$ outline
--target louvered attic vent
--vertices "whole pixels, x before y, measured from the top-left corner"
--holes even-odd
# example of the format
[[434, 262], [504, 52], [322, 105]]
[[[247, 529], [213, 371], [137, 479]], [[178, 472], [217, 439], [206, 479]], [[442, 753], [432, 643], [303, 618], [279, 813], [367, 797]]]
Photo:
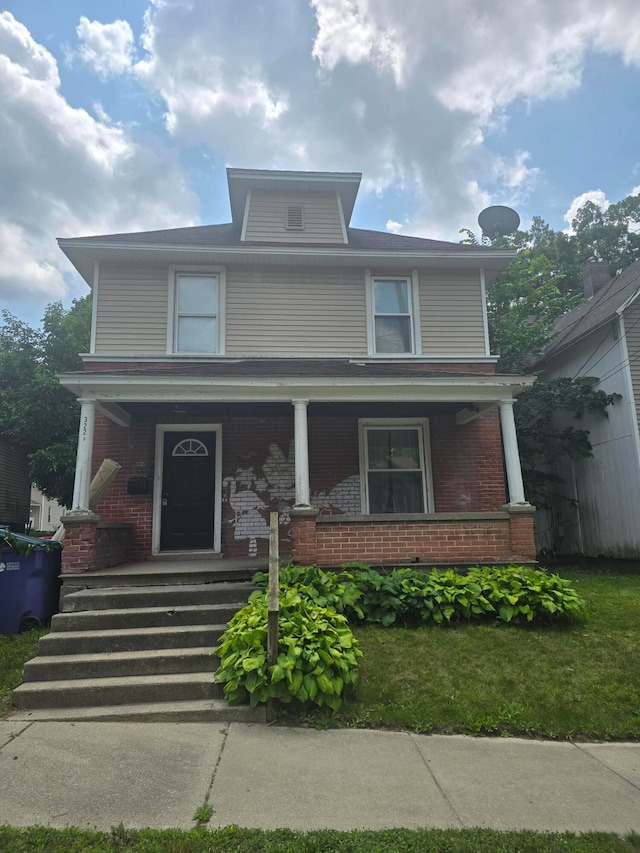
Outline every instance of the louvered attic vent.
[[290, 205], [287, 207], [286, 228], [290, 230], [300, 230], [304, 229], [304, 224], [303, 205]]

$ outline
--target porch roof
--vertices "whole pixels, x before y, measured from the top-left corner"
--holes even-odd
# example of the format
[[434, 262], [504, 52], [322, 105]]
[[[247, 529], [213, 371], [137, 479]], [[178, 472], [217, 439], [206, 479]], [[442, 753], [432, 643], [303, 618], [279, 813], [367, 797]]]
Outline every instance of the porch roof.
[[428, 364], [377, 363], [365, 360], [333, 359], [229, 359], [205, 363], [135, 365], [59, 375], [61, 383], [79, 397], [114, 403], [139, 402], [286, 402], [300, 398], [320, 402], [434, 402], [488, 403], [511, 399], [534, 382], [534, 376], [501, 375], [435, 370]]

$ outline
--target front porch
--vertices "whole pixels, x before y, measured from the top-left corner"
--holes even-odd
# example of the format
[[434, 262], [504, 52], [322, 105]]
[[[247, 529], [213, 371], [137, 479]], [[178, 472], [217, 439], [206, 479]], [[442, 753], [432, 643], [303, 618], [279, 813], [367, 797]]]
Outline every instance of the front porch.
[[[353, 559], [380, 565], [496, 562], [533, 560], [533, 509], [524, 499], [512, 407], [514, 393], [531, 382], [526, 378], [490, 374], [490, 365], [448, 365], [450, 371], [428, 370], [428, 365], [305, 364], [305, 369], [333, 374], [295, 379], [287, 375], [246, 379], [251, 366], [241, 360], [235, 367], [236, 379], [229, 383], [234, 364], [211, 364], [142, 370], [95, 369], [62, 380], [81, 397], [82, 407], [74, 508], [64, 521], [67, 531], [63, 573], [102, 570], [121, 563], [142, 562], [160, 555], [199, 552], [205, 556], [237, 559], [267, 556], [269, 511], [280, 514], [280, 553], [296, 562], [335, 566]], [[120, 473], [95, 507], [89, 507], [90, 478], [105, 457], [120, 464]], [[270, 364], [271, 370], [291, 370], [291, 366]]]

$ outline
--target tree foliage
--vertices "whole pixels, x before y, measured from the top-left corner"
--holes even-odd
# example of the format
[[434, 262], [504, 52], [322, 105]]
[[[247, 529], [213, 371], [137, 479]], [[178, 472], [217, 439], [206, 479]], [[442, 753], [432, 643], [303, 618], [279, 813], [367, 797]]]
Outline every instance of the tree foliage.
[[[515, 249], [518, 254], [512, 263], [489, 287], [487, 297], [489, 332], [493, 352], [499, 355], [497, 371], [509, 373], [529, 373], [553, 336], [554, 321], [583, 301], [583, 268], [590, 258], [606, 262], [612, 275], [640, 258], [640, 195], [632, 195], [604, 210], [589, 200], [578, 210], [569, 233], [555, 231], [539, 217], [534, 217], [530, 227], [493, 242], [495, 247]], [[562, 484], [555, 472], [561, 459], [577, 459], [592, 455], [588, 431], [570, 420], [580, 421], [587, 414], [607, 415], [606, 409], [617, 397], [597, 390], [597, 377], [566, 378], [538, 382], [520, 395], [514, 409], [527, 498], [539, 506], [549, 506]], [[464, 229], [463, 243], [479, 243], [473, 233]]]
[[597, 389], [598, 381], [597, 377], [561, 377], [548, 381], [539, 381], [520, 395], [514, 409], [525, 490], [529, 502], [540, 507], [550, 507], [561, 492], [562, 480], [557, 473], [560, 461], [568, 459], [574, 460], [592, 456], [588, 431], [578, 425], [585, 415], [592, 414], [608, 417], [607, 407], [615, 402], [619, 395], [606, 393]]
[[53, 303], [46, 308], [41, 328], [33, 328], [6, 311], [2, 311], [2, 324], [0, 328], [0, 433], [11, 442], [24, 448], [29, 455], [31, 480], [50, 498], [55, 498], [65, 505], [71, 506], [79, 417], [79, 406], [73, 394], [62, 387], [56, 377], [57, 373], [82, 369], [82, 362], [78, 354], [89, 349], [91, 314], [91, 298], [86, 297], [75, 301], [70, 309], [64, 309], [61, 303]]

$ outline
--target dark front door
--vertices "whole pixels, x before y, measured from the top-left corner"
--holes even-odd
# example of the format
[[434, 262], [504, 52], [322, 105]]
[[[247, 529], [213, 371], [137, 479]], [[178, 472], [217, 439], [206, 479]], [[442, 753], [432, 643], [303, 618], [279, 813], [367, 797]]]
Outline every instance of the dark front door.
[[164, 437], [161, 523], [160, 550], [205, 550], [214, 548], [214, 506], [215, 432], [186, 432], [165, 432]]

